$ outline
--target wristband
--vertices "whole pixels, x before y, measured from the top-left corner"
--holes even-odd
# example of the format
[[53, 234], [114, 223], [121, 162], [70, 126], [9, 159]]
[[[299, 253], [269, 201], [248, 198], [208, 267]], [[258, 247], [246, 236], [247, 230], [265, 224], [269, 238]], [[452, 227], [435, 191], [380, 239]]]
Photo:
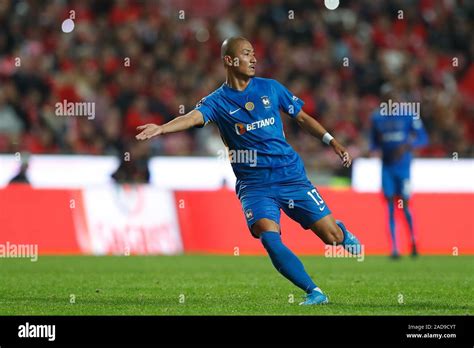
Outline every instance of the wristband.
[[331, 140], [334, 139], [332, 135], [327, 132], [323, 135], [322, 140], [322, 142], [328, 145], [329, 145]]

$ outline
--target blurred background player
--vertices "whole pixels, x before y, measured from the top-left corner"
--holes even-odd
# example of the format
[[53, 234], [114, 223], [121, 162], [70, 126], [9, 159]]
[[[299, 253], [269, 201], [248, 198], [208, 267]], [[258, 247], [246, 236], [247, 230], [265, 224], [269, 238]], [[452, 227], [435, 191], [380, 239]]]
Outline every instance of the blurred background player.
[[[392, 114], [391, 109], [387, 115], [380, 107], [373, 115], [370, 142], [370, 151], [380, 149], [382, 154], [382, 187], [388, 208], [389, 226], [392, 246], [391, 257], [395, 259], [400, 258], [397, 244], [395, 218], [395, 205], [403, 209], [409, 229], [411, 241], [411, 256], [417, 256], [416, 240], [413, 225], [413, 218], [409, 207], [410, 187], [410, 167], [413, 156], [412, 151], [428, 144], [428, 137], [420, 118], [420, 114], [412, 114], [400, 112]], [[394, 103], [406, 103], [401, 94], [388, 84], [382, 86], [382, 98], [386, 108]], [[412, 104], [415, 110], [417, 104]], [[397, 196], [402, 201], [397, 201]]]

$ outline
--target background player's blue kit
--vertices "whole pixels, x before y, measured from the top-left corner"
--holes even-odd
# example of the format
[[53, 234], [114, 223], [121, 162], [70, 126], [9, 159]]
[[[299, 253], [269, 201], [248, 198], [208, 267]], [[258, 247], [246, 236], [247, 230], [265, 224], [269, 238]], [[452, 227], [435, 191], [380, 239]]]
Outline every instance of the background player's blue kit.
[[371, 141], [370, 148], [373, 150], [380, 148], [382, 152], [382, 185], [383, 191], [386, 197], [393, 197], [397, 195], [405, 199], [409, 197], [410, 193], [409, 186], [411, 160], [413, 156], [411, 150], [403, 153], [398, 159], [395, 152], [401, 145], [409, 143], [413, 149], [427, 144], [428, 138], [420, 118], [409, 115], [399, 115], [395, 116], [381, 115], [378, 110], [372, 117]]

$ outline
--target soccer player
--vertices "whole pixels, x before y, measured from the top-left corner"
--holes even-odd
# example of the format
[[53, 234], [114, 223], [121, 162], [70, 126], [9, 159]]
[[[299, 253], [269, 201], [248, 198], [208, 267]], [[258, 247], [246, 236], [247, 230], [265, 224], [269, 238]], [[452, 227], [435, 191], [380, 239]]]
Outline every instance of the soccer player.
[[[399, 255], [396, 238], [395, 218], [394, 214], [396, 198], [400, 197], [404, 213], [409, 229], [411, 240], [411, 254], [414, 258], [418, 255], [415, 236], [414, 232], [412, 215], [409, 208], [410, 186], [410, 168], [412, 157], [412, 150], [423, 146], [428, 143], [428, 137], [421, 121], [419, 115], [397, 113], [397, 115], [388, 114], [379, 109], [372, 116], [372, 123], [370, 139], [370, 152], [381, 148], [382, 156], [382, 186], [388, 209], [389, 215], [389, 225], [392, 247], [391, 258], [398, 259]], [[391, 99], [395, 96], [398, 100], [392, 87], [388, 85], [384, 85], [382, 95]]]
[[201, 100], [194, 110], [163, 125], [147, 124], [136, 128], [141, 132], [135, 137], [141, 141], [156, 136], [215, 123], [225, 144], [230, 150], [248, 153], [248, 158], [253, 158], [252, 153], [256, 154], [257, 161], [250, 163], [232, 161], [232, 168], [237, 178], [236, 193], [241, 202], [247, 224], [252, 235], [260, 240], [269, 255], [274, 266], [281, 274], [307, 293], [303, 305], [323, 304], [329, 302], [327, 297], [306, 272], [303, 265], [296, 255], [283, 244], [280, 235], [280, 209], [306, 229], [310, 229], [325, 243], [331, 245], [343, 245], [345, 249], [356, 255], [361, 252], [360, 244], [356, 237], [348, 231], [342, 222], [334, 219], [326, 203], [318, 191], [307, 178], [302, 160], [285, 139], [282, 123], [279, 111], [283, 110], [305, 130], [332, 147], [346, 168], [351, 165], [351, 158], [343, 146], [336, 141], [317, 121], [302, 110], [303, 102], [275, 80], [255, 77], [257, 60], [251, 43], [243, 37], [232, 37], [224, 41], [221, 48], [221, 57], [226, 70], [226, 80], [222, 86]]

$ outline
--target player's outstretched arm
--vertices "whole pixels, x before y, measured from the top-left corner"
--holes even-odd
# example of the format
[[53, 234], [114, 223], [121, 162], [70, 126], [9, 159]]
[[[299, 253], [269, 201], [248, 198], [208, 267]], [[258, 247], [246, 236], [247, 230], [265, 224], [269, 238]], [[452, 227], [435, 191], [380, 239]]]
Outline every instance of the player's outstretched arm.
[[300, 127], [308, 132], [315, 137], [321, 140], [327, 144], [331, 145], [335, 152], [341, 159], [344, 167], [348, 167], [351, 165], [352, 159], [350, 155], [346, 150], [336, 139], [332, 137], [322, 125], [312, 117], [307, 114], [302, 110], [297, 114], [295, 119]]
[[182, 116], [177, 117], [164, 125], [149, 124], [138, 126], [136, 130], [141, 131], [136, 137], [137, 140], [144, 140], [160, 135], [164, 134], [177, 132], [192, 128], [196, 126], [200, 126], [204, 124], [204, 120], [203, 116], [201, 112], [197, 110], [192, 110], [192, 111]]

